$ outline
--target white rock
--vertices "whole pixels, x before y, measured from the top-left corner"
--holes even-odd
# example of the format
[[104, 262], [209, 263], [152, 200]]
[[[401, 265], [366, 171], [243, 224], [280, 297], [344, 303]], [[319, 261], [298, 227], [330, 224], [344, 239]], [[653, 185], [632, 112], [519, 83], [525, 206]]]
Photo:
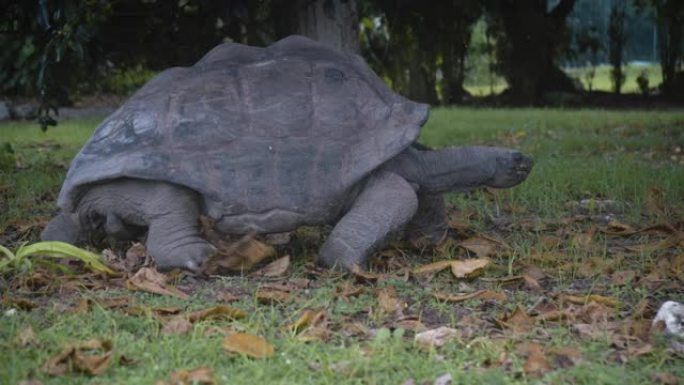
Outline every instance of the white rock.
[[674, 301], [666, 301], [659, 309], [652, 323], [654, 325], [660, 321], [664, 322], [666, 332], [680, 337], [684, 337], [684, 305]]

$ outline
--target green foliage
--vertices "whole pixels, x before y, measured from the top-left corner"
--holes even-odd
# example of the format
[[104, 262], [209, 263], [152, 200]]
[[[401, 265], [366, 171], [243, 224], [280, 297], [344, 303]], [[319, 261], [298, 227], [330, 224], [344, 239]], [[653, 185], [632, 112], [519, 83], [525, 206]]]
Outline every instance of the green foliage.
[[128, 95], [135, 91], [156, 75], [156, 72], [147, 69], [140, 65], [127, 69], [116, 69], [112, 71], [103, 78], [100, 87], [102, 92], [123, 95]]
[[[0, 253], [4, 254], [4, 258], [0, 260], [0, 274], [6, 274], [12, 272], [30, 272], [32, 269], [32, 263], [31, 259], [40, 256], [47, 256], [55, 258], [78, 260], [84, 263], [90, 269], [96, 272], [108, 274], [115, 273], [103, 263], [100, 256], [88, 251], [63, 242], [53, 241], [48, 242], [39, 242], [32, 244], [19, 246], [14, 253], [4, 246], [0, 245]], [[39, 259], [35, 262], [42, 262]]]

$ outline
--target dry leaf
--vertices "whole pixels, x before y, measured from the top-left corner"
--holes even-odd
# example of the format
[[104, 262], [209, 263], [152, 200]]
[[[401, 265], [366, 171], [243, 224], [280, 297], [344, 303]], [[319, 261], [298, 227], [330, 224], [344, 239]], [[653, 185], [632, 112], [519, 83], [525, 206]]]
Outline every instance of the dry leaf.
[[350, 281], [346, 281], [340, 286], [335, 287], [333, 294], [334, 298], [340, 298], [349, 303], [349, 297], [355, 297], [361, 294], [365, 291], [364, 287], [360, 286], [356, 286]]
[[584, 233], [575, 235], [571, 241], [571, 245], [575, 248], [583, 250], [590, 250], [593, 243], [593, 238], [596, 231], [596, 226], [592, 226]]
[[517, 332], [527, 332], [531, 330], [534, 326], [536, 320], [532, 317], [530, 317], [522, 306], [518, 305], [515, 310], [511, 313], [507, 313], [499, 320], [495, 320], [500, 327], [510, 329]]
[[523, 369], [526, 374], [533, 377], [539, 377], [553, 369], [547, 359], [542, 346], [536, 343], [521, 343], [517, 348], [518, 353], [526, 357], [526, 360], [523, 366]]
[[452, 302], [456, 303], [461, 302], [472, 299], [487, 300], [504, 301], [507, 299], [507, 295], [505, 293], [488, 290], [480, 290], [465, 294], [451, 294], [439, 292], [432, 293], [436, 299], [448, 302]]
[[205, 320], [210, 318], [223, 317], [221, 318], [240, 319], [244, 318], [248, 315], [245, 312], [239, 309], [224, 305], [218, 305], [213, 307], [206, 309], [193, 312], [188, 314], [187, 317], [190, 322], [196, 322]]
[[377, 290], [377, 296], [378, 304], [381, 311], [385, 314], [395, 316], [400, 316], [403, 312], [407, 305], [405, 302], [398, 298], [395, 286], [388, 286]]
[[150, 260], [150, 256], [148, 255], [145, 247], [142, 243], [136, 242], [127, 250], [124, 259], [123, 264], [127, 272], [131, 272], [135, 271], [144, 265]]
[[217, 294], [217, 299], [221, 301], [228, 302], [233, 302], [237, 301], [241, 299], [241, 296], [228, 292], [225, 292]]
[[460, 332], [456, 329], [443, 326], [438, 328], [418, 333], [415, 336], [415, 341], [418, 346], [425, 349], [440, 347], [450, 341], [460, 337]]
[[34, 345], [37, 345], [38, 341], [33, 328], [29, 325], [20, 330], [16, 335], [14, 339], [14, 344], [19, 347], [23, 348]]
[[435, 273], [445, 269], [451, 266], [454, 260], [442, 260], [444, 261], [439, 261], [424, 265], [418, 267], [413, 270], [412, 273], [417, 275], [424, 274]]
[[275, 348], [263, 338], [255, 335], [244, 333], [237, 333], [226, 336], [223, 340], [222, 345], [223, 349], [230, 353], [243, 355], [254, 358], [265, 358], [270, 357], [274, 354]]
[[494, 256], [499, 245], [498, 243], [486, 238], [475, 236], [462, 241], [459, 245], [470, 252], [474, 253], [478, 258], [485, 258], [489, 257]]
[[422, 332], [427, 330], [427, 328], [419, 319], [408, 318], [404, 319], [398, 320], [391, 325], [395, 328], [400, 328], [406, 330], [412, 331], [416, 333]]
[[275, 277], [284, 275], [287, 271], [289, 267], [290, 263], [290, 257], [291, 256], [287, 255], [270, 263], [264, 267], [256, 271], [251, 274], [252, 276], [271, 277]]
[[[58, 354], [47, 360], [41, 368], [41, 371], [49, 375], [54, 376], [63, 375], [70, 372], [81, 372], [93, 376], [102, 374], [110, 365], [112, 356], [112, 346], [110, 341], [106, 340], [93, 339], [77, 344], [69, 344]], [[93, 354], [93, 350], [99, 352], [99, 354]]]
[[646, 202], [646, 212], [650, 215], [655, 216], [661, 219], [666, 219], [666, 208], [664, 202], [665, 198], [665, 194], [663, 190], [657, 187], [652, 187], [647, 191]]
[[552, 362], [555, 368], [568, 368], [577, 365], [583, 361], [582, 353], [579, 349], [571, 347], [554, 347], [556, 348], [546, 349], [546, 354], [552, 358]]
[[215, 383], [213, 376], [213, 369], [206, 367], [200, 367], [189, 371], [181, 370], [172, 372], [171, 376], [170, 385], [192, 385], [203, 384], [210, 385]]
[[192, 328], [192, 324], [185, 315], [178, 315], [171, 318], [165, 322], [162, 328], [161, 333], [164, 335], [180, 335], [187, 334]]
[[456, 278], [470, 278], [479, 275], [485, 267], [489, 266], [490, 260], [487, 258], [478, 258], [476, 259], [471, 259], [455, 261], [451, 264], [451, 270], [453, 274]]
[[254, 232], [244, 236], [240, 239], [234, 242], [219, 241], [217, 253], [206, 261], [202, 269], [204, 273], [210, 275], [218, 273], [222, 270], [237, 271], [249, 271], [257, 264], [266, 259], [275, 255], [275, 248], [256, 239]]
[[286, 302], [290, 300], [290, 292], [273, 288], [261, 287], [256, 291], [255, 296], [258, 302], [264, 304], [273, 304], [282, 303]]
[[614, 307], [618, 307], [621, 303], [616, 299], [611, 297], [607, 297], [600, 295], [592, 294], [586, 296], [564, 295], [561, 296], [561, 302], [566, 302], [581, 305], [587, 304], [591, 302], [595, 302], [604, 305]]
[[654, 383], [665, 385], [680, 385], [681, 383], [680, 378], [671, 373], [665, 372], [659, 372], [651, 375], [651, 378]]
[[307, 309], [302, 312], [302, 313], [298, 319], [292, 324], [287, 326], [287, 330], [288, 329], [297, 334], [301, 332], [305, 329], [310, 327], [319, 325], [326, 320], [327, 315], [325, 310], [320, 310], [316, 311]]
[[130, 290], [144, 291], [157, 294], [174, 296], [183, 299], [188, 299], [189, 295], [172, 286], [166, 284], [167, 278], [164, 274], [160, 273], [153, 269], [144, 267], [139, 270], [134, 276], [129, 278], [126, 282], [126, 287]]

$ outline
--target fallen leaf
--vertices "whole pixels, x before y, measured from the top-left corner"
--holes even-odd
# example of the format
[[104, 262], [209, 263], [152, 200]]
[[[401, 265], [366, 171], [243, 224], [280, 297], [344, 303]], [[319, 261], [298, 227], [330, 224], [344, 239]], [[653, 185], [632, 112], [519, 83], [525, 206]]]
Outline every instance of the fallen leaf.
[[634, 228], [626, 224], [619, 222], [615, 220], [611, 220], [605, 227], [601, 228], [601, 231], [609, 235], [626, 236], [633, 235], [636, 231]]
[[468, 251], [473, 253], [479, 258], [485, 258], [493, 256], [496, 254], [497, 248], [500, 244], [490, 239], [477, 236], [466, 239], [458, 244]]
[[247, 315], [245, 312], [239, 309], [224, 305], [218, 305], [213, 307], [193, 312], [188, 314], [187, 317], [190, 322], [196, 322], [205, 320], [211, 318], [217, 318], [217, 317], [233, 319], [241, 319], [246, 317]]
[[203, 384], [210, 385], [215, 383], [213, 378], [214, 370], [210, 368], [206, 367], [199, 367], [189, 371], [181, 370], [172, 372], [171, 375], [170, 385], [194, 385]]
[[[41, 368], [41, 371], [49, 375], [54, 376], [63, 375], [70, 372], [79, 372], [94, 376], [104, 373], [111, 363], [112, 353], [112, 345], [110, 341], [106, 340], [93, 339], [77, 344], [69, 344], [59, 353], [46, 361]], [[100, 352], [96, 355], [94, 352]]]
[[253, 358], [265, 358], [273, 356], [275, 350], [274, 347], [263, 338], [255, 335], [244, 333], [236, 333], [224, 337], [222, 344], [223, 349], [230, 353], [244, 355]]
[[575, 235], [571, 240], [571, 244], [574, 248], [582, 250], [590, 250], [592, 246], [593, 242], [593, 238], [597, 230], [596, 226], [592, 226], [584, 233]]
[[401, 316], [403, 312], [407, 305], [405, 302], [398, 298], [395, 286], [388, 286], [377, 290], [377, 299], [379, 307], [382, 313], [393, 316]]
[[625, 270], [621, 271], [617, 271], [611, 275], [611, 282], [613, 285], [622, 286], [632, 283], [636, 277], [636, 272], [633, 270]]
[[681, 384], [680, 378], [671, 373], [665, 372], [659, 372], [651, 375], [651, 378], [654, 383], [665, 385], [677, 385]]
[[551, 357], [552, 363], [555, 368], [568, 368], [577, 365], [583, 361], [582, 353], [579, 349], [572, 347], [556, 347], [549, 349], [545, 349], [546, 355]]
[[327, 316], [325, 310], [320, 310], [316, 311], [307, 309], [302, 312], [302, 313], [298, 319], [294, 323], [287, 326], [287, 329], [295, 333], [295, 334], [299, 333], [305, 329], [319, 324], [325, 320]]
[[161, 333], [164, 335], [183, 335], [188, 333], [192, 328], [192, 324], [185, 315], [178, 315], [172, 317], [165, 322], [162, 328]]
[[650, 215], [654, 216], [660, 219], [666, 219], [666, 208], [664, 202], [665, 198], [665, 194], [663, 190], [657, 187], [652, 187], [647, 191], [646, 202], [646, 213]]
[[425, 331], [416, 334], [414, 339], [416, 344], [420, 347], [426, 349], [440, 347], [451, 341], [460, 337], [460, 332], [456, 329], [443, 326], [438, 328]]
[[472, 299], [487, 300], [504, 301], [507, 299], [507, 295], [502, 292], [498, 292], [490, 290], [480, 290], [465, 294], [451, 294], [440, 292], [436, 292], [432, 295], [437, 299], [443, 301], [456, 303], [461, 302]]
[[218, 294], [217, 294], [216, 298], [221, 301], [228, 302], [233, 302], [241, 300], [241, 296], [228, 292], [223, 292]]
[[263, 277], [275, 277], [284, 275], [287, 271], [289, 267], [290, 263], [290, 257], [291, 256], [287, 255], [270, 263], [264, 267], [256, 271], [251, 274], [252, 276]]
[[534, 377], [539, 377], [552, 370], [552, 368], [545, 354], [542, 346], [536, 343], [521, 343], [517, 348], [518, 353], [526, 357], [523, 367], [523, 371], [528, 375]]
[[418, 267], [413, 270], [412, 273], [417, 275], [424, 274], [435, 273], [445, 269], [451, 266], [454, 261], [452, 260], [442, 260], [444, 261], [439, 261], [424, 265]]
[[536, 321], [535, 318], [529, 316], [525, 310], [522, 306], [518, 305], [514, 311], [510, 313], [506, 313], [502, 318], [495, 321], [499, 326], [503, 328], [510, 329], [516, 332], [528, 332], [533, 328]]
[[156, 271], [155, 269], [145, 267], [140, 269], [137, 273], [126, 281], [126, 287], [130, 290], [144, 291], [156, 294], [174, 296], [183, 299], [188, 299], [189, 295], [166, 283], [167, 277], [163, 274]]
[[489, 266], [490, 260], [487, 258], [478, 258], [476, 259], [471, 259], [455, 261], [452, 262], [451, 267], [452, 274], [457, 278], [470, 278], [479, 275], [485, 267]]
[[407, 318], [406, 319], [396, 320], [392, 325], [395, 329], [400, 328], [406, 330], [412, 331], [416, 333], [419, 333], [427, 330], [427, 328], [419, 319]]
[[586, 296], [564, 295], [561, 296], [561, 302], [566, 302], [580, 305], [584, 305], [591, 302], [595, 302], [604, 305], [613, 307], [617, 307], [621, 304], [616, 298], [599, 295], [591, 294]]
[[264, 304], [273, 304], [282, 303], [286, 302], [290, 300], [290, 293], [291, 292], [272, 288], [262, 287], [256, 291], [255, 296], [258, 302]]
[[38, 341], [33, 328], [29, 325], [20, 330], [16, 335], [14, 339], [14, 344], [19, 347], [23, 348], [34, 345], [37, 345]]
[[255, 239], [255, 233], [251, 233], [234, 242], [229, 242], [221, 241], [217, 246], [217, 253], [208, 259], [202, 268], [203, 273], [210, 275], [217, 274], [222, 270], [235, 271], [249, 271], [257, 264], [266, 259], [275, 255], [275, 249], [271, 246]]
[[356, 286], [350, 281], [346, 281], [340, 286], [335, 287], [333, 294], [334, 298], [340, 298], [349, 303], [349, 297], [355, 297], [361, 294], [365, 291], [364, 287], [360, 286]]

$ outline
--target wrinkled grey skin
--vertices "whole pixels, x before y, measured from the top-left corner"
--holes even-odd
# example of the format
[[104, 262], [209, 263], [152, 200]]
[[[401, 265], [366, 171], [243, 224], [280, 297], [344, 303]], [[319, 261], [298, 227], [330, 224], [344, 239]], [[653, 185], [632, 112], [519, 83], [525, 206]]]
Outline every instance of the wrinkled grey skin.
[[45, 240], [60, 240], [77, 244], [101, 239], [130, 240], [144, 237], [148, 251], [161, 269], [179, 267], [195, 271], [216, 251], [200, 234], [199, 214], [213, 218], [220, 233], [238, 235], [253, 232], [264, 234], [291, 231], [302, 225], [335, 225], [319, 253], [319, 261], [327, 266], [353, 269], [364, 265], [368, 256], [393, 234], [403, 231], [440, 239], [447, 228], [442, 193], [468, 191], [483, 186], [506, 188], [524, 181], [532, 167], [531, 159], [512, 149], [472, 146], [431, 151], [415, 143], [422, 125], [427, 120], [428, 106], [409, 101], [389, 90], [358, 56], [339, 52], [308, 39], [294, 35], [263, 49], [228, 43], [216, 47], [192, 67], [168, 69], [146, 84], [129, 101], [102, 123], [72, 163], [57, 202], [62, 212], [48, 224], [41, 237]]

